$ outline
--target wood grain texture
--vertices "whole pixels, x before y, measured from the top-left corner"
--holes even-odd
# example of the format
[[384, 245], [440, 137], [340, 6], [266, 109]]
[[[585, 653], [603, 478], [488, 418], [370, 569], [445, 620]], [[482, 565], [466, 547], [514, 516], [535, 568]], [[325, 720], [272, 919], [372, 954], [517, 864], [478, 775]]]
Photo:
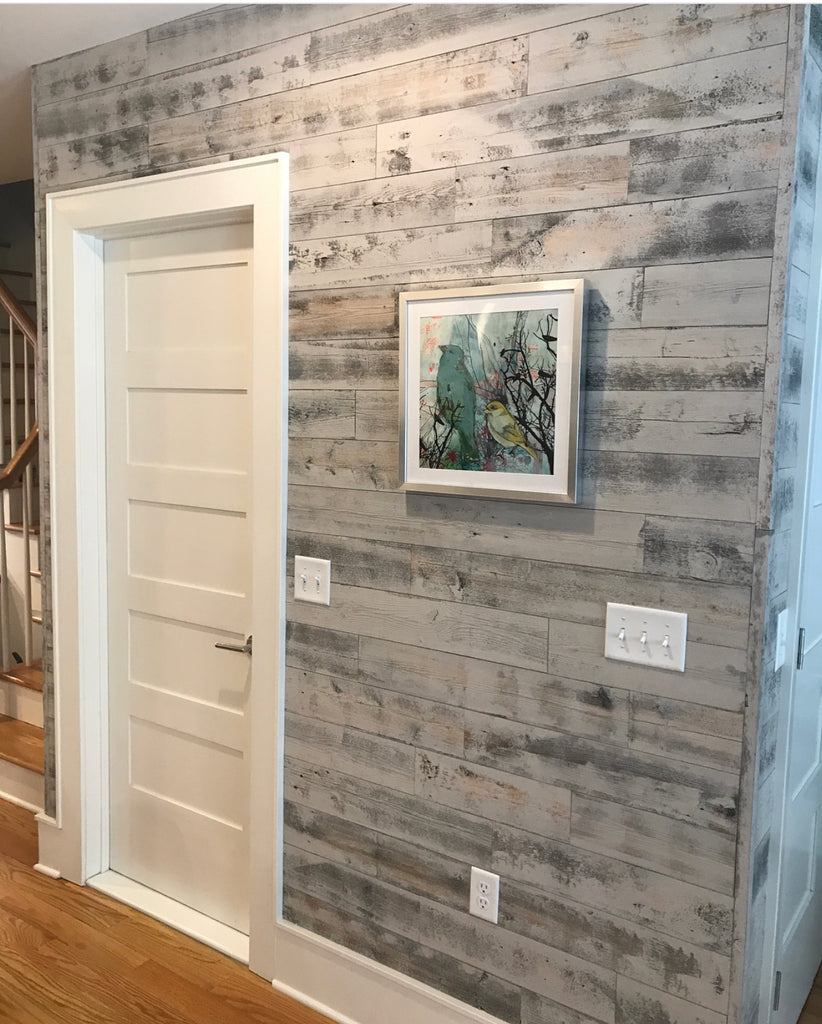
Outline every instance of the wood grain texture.
[[[773, 5], [330, 5], [234, 6], [200, 13], [39, 67], [34, 76], [39, 218], [45, 191], [283, 150], [291, 157], [289, 561], [298, 552], [332, 560], [332, 606], [287, 604], [285, 918], [515, 1024], [726, 1024], [742, 945], [732, 946], [734, 860], [748, 839], [737, 827], [744, 713], [760, 682], [752, 674], [764, 626], [750, 614], [762, 577], [763, 480], [777, 461], [772, 524], [782, 528], [790, 501], [807, 292], [818, 66], [803, 84], [807, 124], [791, 114], [798, 60], [790, 8]], [[579, 276], [588, 284], [580, 504], [572, 507], [402, 492], [398, 487], [399, 293]], [[616, 600], [688, 611], [689, 639], [685, 674], [642, 669], [603, 659], [604, 604]], [[499, 871], [508, 900], [496, 929], [465, 915], [465, 884], [472, 863]], [[774, 339], [783, 334], [780, 278], [795, 153], [795, 213], [782, 371], [785, 406], [777, 416]], [[763, 680], [763, 765], [772, 753], [775, 681]], [[785, 588], [786, 529], [771, 544], [774, 586]], [[198, 1005], [194, 989], [177, 987], [181, 1019]], [[134, 924], [125, 925], [111, 957], [126, 957]], [[160, 987], [172, 960], [140, 968]], [[47, 637], [45, 703], [52, 721], [53, 693]], [[6, 987], [11, 1016], [24, 1002]], [[201, 1015], [222, 1019], [208, 999]]]

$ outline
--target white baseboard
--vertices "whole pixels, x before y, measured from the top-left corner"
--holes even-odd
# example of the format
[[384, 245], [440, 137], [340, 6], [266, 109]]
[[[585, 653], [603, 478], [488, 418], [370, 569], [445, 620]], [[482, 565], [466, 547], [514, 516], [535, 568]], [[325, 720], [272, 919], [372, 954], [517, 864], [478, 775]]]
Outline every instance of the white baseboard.
[[107, 871], [88, 879], [86, 885], [107, 895], [247, 965], [249, 957], [249, 940], [248, 936], [151, 889], [113, 871]]
[[58, 870], [51, 867], [38, 861], [34, 866], [34, 870], [53, 879], [58, 879], [62, 877], [60, 872]]
[[500, 1024], [499, 1019], [367, 958], [294, 925], [280, 921], [276, 927], [275, 977], [272, 982], [274, 987], [342, 1024], [383, 1024], [387, 1021], [400, 1021], [404, 1024], [493, 1024]]
[[0, 759], [0, 798], [31, 810], [36, 813], [42, 810], [44, 798], [44, 782], [43, 775], [7, 761]]

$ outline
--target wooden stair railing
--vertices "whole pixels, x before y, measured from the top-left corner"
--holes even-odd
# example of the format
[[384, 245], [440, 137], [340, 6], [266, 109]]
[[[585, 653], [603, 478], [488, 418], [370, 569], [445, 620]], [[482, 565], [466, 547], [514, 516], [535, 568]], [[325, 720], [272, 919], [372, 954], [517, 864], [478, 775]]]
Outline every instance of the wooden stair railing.
[[[0, 305], [6, 314], [7, 326], [0, 317], [0, 326], [8, 329], [0, 332], [1, 364], [8, 364], [8, 392], [5, 379], [2, 387], [4, 403], [0, 407], [0, 462], [8, 458], [0, 471], [0, 498], [2, 502], [4, 522], [0, 534], [0, 670], [10, 669], [21, 656], [13, 650], [10, 613], [12, 596], [6, 540], [7, 529], [11, 526], [11, 490], [19, 487], [20, 491], [23, 544], [23, 565], [21, 584], [24, 606], [22, 615], [24, 663], [29, 666], [34, 659], [32, 585], [31, 538], [34, 524], [32, 518], [35, 461], [39, 448], [39, 433], [35, 407], [34, 362], [37, 346], [37, 330], [32, 318], [4, 282], [0, 279]], [[5, 411], [7, 398], [8, 404], [8, 420]]]

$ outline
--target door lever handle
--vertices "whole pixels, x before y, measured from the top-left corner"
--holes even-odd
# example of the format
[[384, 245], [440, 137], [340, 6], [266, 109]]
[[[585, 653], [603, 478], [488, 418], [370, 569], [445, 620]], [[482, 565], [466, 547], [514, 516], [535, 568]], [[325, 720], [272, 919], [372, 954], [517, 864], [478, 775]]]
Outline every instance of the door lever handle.
[[219, 642], [215, 643], [215, 648], [223, 649], [240, 653], [251, 655], [253, 651], [252, 635], [248, 635], [244, 644], [236, 644]]

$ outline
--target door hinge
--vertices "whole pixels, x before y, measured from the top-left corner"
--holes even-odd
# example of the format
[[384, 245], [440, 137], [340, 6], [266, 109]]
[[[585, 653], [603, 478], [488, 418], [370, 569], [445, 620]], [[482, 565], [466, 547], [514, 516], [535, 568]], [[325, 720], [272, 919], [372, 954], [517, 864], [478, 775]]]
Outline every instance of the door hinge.
[[773, 1011], [777, 1011], [779, 1008], [781, 990], [782, 976], [782, 971], [776, 971], [775, 976], [774, 988]]
[[798, 637], [797, 656], [796, 665], [797, 669], [801, 670], [804, 664], [805, 648], [805, 629], [800, 627]]

